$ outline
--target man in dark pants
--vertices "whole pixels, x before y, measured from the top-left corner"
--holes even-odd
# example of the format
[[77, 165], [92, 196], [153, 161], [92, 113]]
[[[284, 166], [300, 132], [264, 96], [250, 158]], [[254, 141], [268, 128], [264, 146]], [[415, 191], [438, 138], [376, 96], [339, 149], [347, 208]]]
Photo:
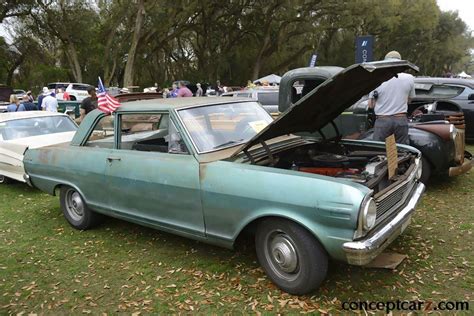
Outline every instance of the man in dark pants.
[[[400, 72], [397, 76], [381, 84], [377, 89], [370, 93], [369, 98], [369, 107], [374, 108], [376, 119], [374, 129], [373, 140], [380, 141], [385, 141], [385, 138], [394, 133], [397, 143], [405, 144], [409, 144], [408, 131], [408, 121], [407, 116], [408, 104], [411, 98], [415, 96], [414, 79], [412, 75]], [[396, 51], [391, 51], [385, 56], [385, 60], [401, 60], [401, 55]]]

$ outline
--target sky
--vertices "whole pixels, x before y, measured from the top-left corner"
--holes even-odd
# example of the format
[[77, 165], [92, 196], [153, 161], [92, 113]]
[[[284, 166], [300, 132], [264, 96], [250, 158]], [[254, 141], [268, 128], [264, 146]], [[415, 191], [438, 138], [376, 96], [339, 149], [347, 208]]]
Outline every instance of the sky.
[[474, 0], [437, 0], [438, 5], [442, 11], [457, 11], [462, 20], [467, 24], [470, 30], [474, 32]]

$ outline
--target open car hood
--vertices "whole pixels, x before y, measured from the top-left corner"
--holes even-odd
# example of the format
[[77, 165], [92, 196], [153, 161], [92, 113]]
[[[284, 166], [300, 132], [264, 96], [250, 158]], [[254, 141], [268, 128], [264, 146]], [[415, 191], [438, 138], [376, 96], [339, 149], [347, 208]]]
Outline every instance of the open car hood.
[[367, 94], [384, 82], [395, 76], [395, 75], [408, 69], [412, 69], [418, 72], [418, 67], [407, 61], [399, 60], [394, 61], [382, 61], [360, 64], [356, 64], [344, 69], [339, 73], [333, 77], [328, 79], [304, 96], [265, 128], [237, 150], [233, 156], [235, 156], [241, 152], [247, 150], [254, 145], [278, 136], [300, 132], [314, 132], [322, 128], [329, 123], [339, 115], [347, 108], [358, 101], [361, 97]]

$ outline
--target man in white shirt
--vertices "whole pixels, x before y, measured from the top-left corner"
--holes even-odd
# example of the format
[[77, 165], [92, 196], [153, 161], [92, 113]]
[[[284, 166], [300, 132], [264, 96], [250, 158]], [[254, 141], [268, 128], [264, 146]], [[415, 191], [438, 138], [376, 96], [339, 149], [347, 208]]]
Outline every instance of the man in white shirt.
[[50, 91], [43, 93], [44, 97], [42, 101], [41, 106], [43, 111], [56, 112], [57, 112], [58, 104], [58, 102], [56, 98], [52, 96]]
[[[409, 144], [408, 131], [408, 121], [407, 116], [408, 104], [411, 98], [415, 96], [414, 79], [412, 75], [400, 72], [397, 76], [383, 83], [375, 90], [370, 93], [369, 98], [369, 107], [374, 108], [376, 119], [374, 127], [374, 132], [373, 139], [377, 141], [385, 141], [385, 138], [394, 133], [397, 143], [405, 144]], [[385, 60], [401, 60], [401, 55], [396, 51], [391, 51], [385, 56]]]

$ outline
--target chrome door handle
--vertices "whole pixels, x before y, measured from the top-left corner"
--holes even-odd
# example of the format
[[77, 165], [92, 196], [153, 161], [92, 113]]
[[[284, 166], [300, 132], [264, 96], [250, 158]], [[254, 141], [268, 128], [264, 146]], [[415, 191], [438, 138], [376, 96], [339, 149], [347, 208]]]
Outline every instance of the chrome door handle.
[[116, 157], [110, 156], [112, 157], [107, 157], [107, 161], [110, 162], [115, 161], [113, 160], [117, 161], [120, 161], [121, 159], [120, 157]]

